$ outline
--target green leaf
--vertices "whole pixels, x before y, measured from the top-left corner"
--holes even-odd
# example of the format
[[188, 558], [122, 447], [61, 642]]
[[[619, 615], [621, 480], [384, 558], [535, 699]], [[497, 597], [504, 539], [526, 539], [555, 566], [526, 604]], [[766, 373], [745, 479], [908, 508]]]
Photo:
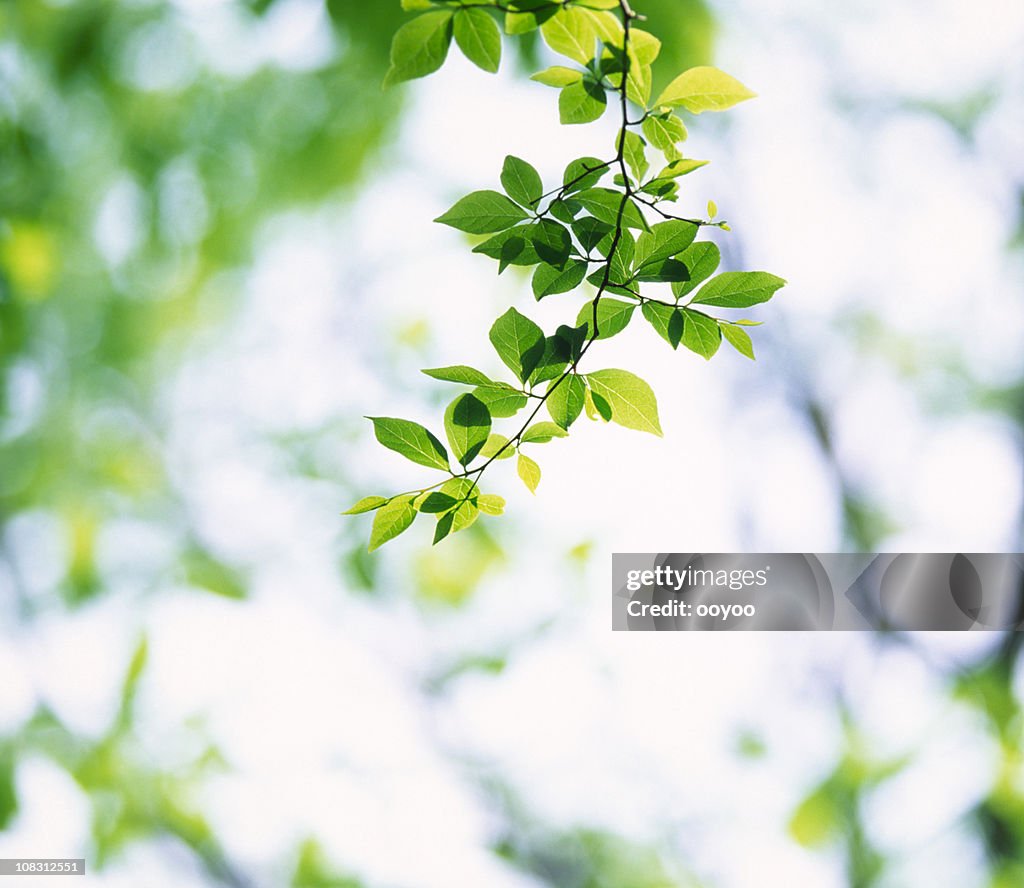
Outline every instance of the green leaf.
[[755, 97], [756, 93], [751, 91], [736, 79], [714, 67], [702, 66], [686, 71], [670, 83], [655, 102], [656, 106], [682, 107], [692, 113], [697, 114], [707, 111], [722, 111], [732, 107], [741, 102]]
[[417, 513], [412, 504], [413, 495], [404, 495], [395, 498], [377, 510], [372, 525], [368, 550], [372, 552], [384, 544], [404, 532], [414, 521]]
[[471, 499], [462, 502], [454, 509], [441, 516], [436, 526], [433, 544], [437, 544], [451, 534], [466, 529], [476, 521], [479, 515], [479, 510], [476, 504]]
[[[607, 339], [621, 332], [629, 324], [637, 303], [629, 303], [614, 299], [602, 297], [597, 304], [597, 318], [598, 334], [597, 339]], [[592, 303], [587, 303], [581, 309], [577, 317], [577, 325], [586, 324], [588, 338], [593, 336], [594, 309]]]
[[468, 233], [484, 234], [502, 231], [527, 218], [527, 214], [505, 195], [491, 190], [484, 190], [471, 193], [457, 202], [452, 208], [433, 221], [442, 223]]
[[532, 386], [557, 377], [564, 372], [570, 358], [568, 344], [561, 338], [557, 336], [546, 337], [544, 354], [533, 372], [530, 376], [528, 381]]
[[586, 380], [593, 394], [603, 399], [611, 409], [611, 421], [630, 429], [645, 431], [660, 436], [662, 432], [659, 420], [655, 395], [647, 383], [630, 372], [616, 369], [609, 369], [594, 372], [586, 375]]
[[645, 229], [649, 227], [640, 212], [635, 203], [620, 192], [606, 188], [590, 188], [577, 194], [574, 199], [580, 202], [590, 214], [601, 221], [613, 226], [617, 224], [620, 211], [625, 200], [622, 218], [624, 226], [639, 229]]
[[485, 387], [481, 386], [473, 390], [472, 394], [486, 406], [493, 418], [507, 418], [513, 416], [526, 405], [528, 399], [525, 394], [506, 387]]
[[708, 360], [718, 351], [721, 343], [722, 333], [717, 322], [703, 313], [684, 308], [685, 320], [682, 342], [687, 348]]
[[659, 55], [662, 45], [660, 40], [651, 33], [632, 27], [630, 34], [631, 45], [636, 54], [637, 60], [643, 65], [651, 65]]
[[707, 204], [707, 208], [708, 218], [713, 220], [718, 214], [718, 209], [717, 205], [714, 200], [709, 200]]
[[604, 113], [607, 106], [607, 97], [603, 87], [591, 79], [587, 78], [563, 88], [559, 97], [559, 108], [560, 122], [564, 125], [572, 125], [589, 123], [598, 120]]
[[515, 452], [515, 448], [511, 444], [510, 440], [506, 436], [496, 433], [491, 433], [480, 452], [480, 456], [488, 459], [493, 458], [501, 460], [511, 458]]
[[669, 151], [674, 149], [675, 145], [686, 140], [688, 134], [685, 125], [675, 114], [670, 112], [648, 117], [642, 123], [642, 132], [653, 146], [662, 151]]
[[422, 11], [431, 9], [433, 5], [432, 0], [401, 0], [401, 7], [403, 11]]
[[545, 70], [532, 75], [530, 79], [551, 87], [562, 88], [581, 81], [584, 75], [582, 71], [562, 66], [552, 66]]
[[445, 413], [445, 429], [455, 456], [463, 466], [468, 465], [480, 451], [489, 436], [491, 428], [491, 415], [485, 404], [472, 394], [464, 394], [451, 403]]
[[567, 436], [567, 431], [555, 423], [543, 421], [535, 423], [526, 429], [520, 439], [520, 444], [535, 443], [546, 443], [555, 438], [563, 438]]
[[689, 271], [689, 280], [676, 283], [671, 288], [677, 299], [690, 292], [710, 277], [719, 266], [721, 257], [720, 251], [717, 245], [709, 240], [693, 244], [680, 254], [677, 258], [685, 264]]
[[505, 158], [501, 179], [501, 183], [509, 197], [522, 206], [531, 209], [535, 209], [543, 193], [543, 184], [540, 176], [534, 167], [527, 162], [517, 157], [510, 155]]
[[481, 513], [492, 516], [499, 516], [504, 513], [506, 502], [503, 497], [493, 494], [482, 494], [477, 499], [477, 505]]
[[447, 367], [421, 370], [421, 372], [430, 377], [438, 380], [475, 386], [484, 385], [494, 385], [493, 381], [482, 372], [466, 365], [455, 365]]
[[454, 21], [454, 37], [457, 44], [467, 58], [476, 65], [487, 72], [494, 73], [498, 71], [501, 57], [501, 33], [496, 23], [484, 9], [462, 8], [456, 13]]
[[441, 514], [451, 510], [458, 504], [459, 499], [441, 491], [430, 491], [419, 496], [413, 503], [414, 508], [418, 511], [425, 514]]
[[693, 299], [691, 303], [730, 308], [746, 308], [770, 300], [776, 291], [785, 285], [786, 281], [774, 275], [764, 272], [725, 272], [714, 278], [705, 285]]
[[[546, 402], [548, 412], [554, 422], [564, 429], [568, 429], [579, 416], [583, 408], [586, 392], [586, 387], [582, 379], [574, 374], [564, 379], [555, 388], [549, 387]], [[555, 386], [555, 380], [551, 386]]]
[[649, 262], [637, 271], [634, 280], [642, 282], [666, 282], [677, 283], [689, 281], [689, 271], [686, 265], [677, 259], [665, 259], [653, 263]]
[[386, 504], [388, 500], [387, 498], [378, 496], [369, 496], [361, 499], [354, 505], [343, 513], [345, 515], [353, 515], [360, 514], [375, 510]]
[[655, 181], [679, 178], [688, 174], [709, 164], [709, 161], [704, 160], [686, 159], [679, 159], [673, 161], [660, 171]]
[[585, 409], [588, 416], [592, 420], [600, 419], [604, 422], [611, 421], [612, 414], [611, 405], [600, 395], [595, 393], [587, 387], [585, 395]]
[[544, 355], [545, 343], [544, 334], [540, 327], [513, 308], [499, 318], [491, 328], [489, 337], [499, 357], [520, 380], [525, 382]]
[[533, 275], [532, 284], [535, 297], [538, 301], [546, 296], [571, 291], [581, 284], [587, 274], [588, 264], [583, 260], [571, 260], [563, 270], [546, 264], [539, 265]]
[[593, 157], [581, 157], [568, 164], [563, 175], [563, 182], [567, 195], [595, 186], [610, 169], [610, 164]]
[[499, 233], [474, 248], [474, 252], [484, 254], [500, 261], [499, 272], [509, 265], [530, 266], [542, 261], [562, 267], [568, 259], [572, 248], [571, 236], [564, 226], [552, 219], [543, 219], [534, 223], [518, 226]]
[[643, 304], [642, 313], [661, 337], [669, 343], [676, 350], [683, 336], [684, 326], [684, 320], [682, 312], [676, 308], [652, 302]]
[[719, 321], [719, 325], [721, 332], [724, 337], [738, 352], [751, 360], [756, 360], [754, 352], [751, 338], [747, 332], [739, 326], [725, 322]]
[[665, 260], [682, 252], [692, 244], [700, 228], [696, 224], [680, 220], [669, 220], [651, 225], [649, 230], [640, 234], [637, 240], [635, 256], [635, 266], [641, 268], [658, 265]]
[[642, 180], [650, 166], [646, 156], [645, 149], [646, 144], [642, 138], [632, 131], [626, 131], [624, 136], [623, 155], [637, 182]]
[[[583, 248], [588, 254], [604, 240], [610, 247], [611, 235], [615, 227], [590, 216], [585, 216], [572, 222], [572, 229]], [[601, 253], [606, 254], [608, 249], [604, 249]]]
[[521, 453], [518, 455], [517, 468], [517, 473], [530, 491], [535, 494], [541, 479], [541, 471], [539, 466], [534, 460]]
[[417, 423], [403, 419], [384, 417], [366, 417], [373, 422], [376, 438], [382, 445], [399, 453], [416, 463], [431, 468], [449, 470], [448, 455], [443, 445], [430, 431]]
[[446, 59], [453, 32], [452, 19], [454, 14], [448, 10], [438, 10], [425, 13], [404, 24], [395, 34], [391, 48], [391, 64], [384, 81], [384, 86], [388, 87], [396, 83], [425, 76], [439, 69]]
[[540, 25], [555, 15], [559, 7], [555, 4], [537, 4], [531, 11], [515, 12], [507, 12], [505, 22], [506, 33], [510, 35], [517, 35], [524, 34], [537, 29]]
[[563, 8], [555, 15], [541, 25], [541, 33], [544, 40], [552, 50], [585, 65], [594, 57], [596, 45], [597, 35], [593, 20], [589, 14], [582, 10], [573, 8]]

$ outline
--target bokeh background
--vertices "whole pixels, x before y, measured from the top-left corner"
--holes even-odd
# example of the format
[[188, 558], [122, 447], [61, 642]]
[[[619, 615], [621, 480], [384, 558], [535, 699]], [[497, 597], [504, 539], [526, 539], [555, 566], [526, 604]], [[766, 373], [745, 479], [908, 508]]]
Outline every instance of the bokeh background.
[[368, 557], [368, 519], [338, 516], [359, 495], [391, 492], [420, 475], [373, 441], [364, 413], [396, 414], [433, 424], [451, 390], [418, 374], [421, 367], [463, 362], [496, 369], [485, 331], [509, 303], [548, 326], [576, 312], [559, 296], [535, 306], [523, 279], [470, 252], [458, 234], [429, 222], [466, 191], [494, 186], [505, 153], [526, 157], [552, 179], [576, 155], [608, 153], [611, 124], [559, 128], [553, 93], [525, 79], [547, 52], [530, 39], [511, 47], [496, 78], [453, 56], [441, 74], [400, 91], [380, 91], [391, 34], [403, 19], [396, 0], [5, 0], [0, 6], [0, 856], [86, 856], [93, 886], [698, 888], [808, 885], [817, 888], [1013, 888], [1024, 884], [1023, 668], [1015, 635], [612, 635], [607, 588], [611, 551], [1021, 551], [1024, 436], [1024, 6], [1015, 1], [635, 0], [666, 47], [657, 77], [713, 60], [761, 93], [757, 101], [692, 126], [688, 152], [714, 163], [685, 181], [684, 205], [696, 214], [712, 197], [735, 230], [721, 242], [730, 265], [780, 273], [790, 285], [759, 313], [756, 365], [725, 350], [710, 363], [670, 349], [640, 322], [604, 349], [601, 364], [636, 369], [658, 392], [665, 439], [590, 424], [537, 452], [545, 477], [535, 500], [509, 472], [495, 481], [510, 509], [433, 549], [422, 526]]

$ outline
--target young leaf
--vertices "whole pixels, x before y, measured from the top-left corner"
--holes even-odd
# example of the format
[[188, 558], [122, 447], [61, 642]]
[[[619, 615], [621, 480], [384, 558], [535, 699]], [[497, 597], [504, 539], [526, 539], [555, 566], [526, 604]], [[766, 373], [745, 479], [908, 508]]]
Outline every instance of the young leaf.
[[675, 114], [670, 112], [648, 117], [643, 121], [642, 131], [648, 140], [653, 146], [662, 151], [672, 151], [677, 144], [686, 140], [688, 134], [684, 124]]
[[574, 374], [563, 380], [554, 388], [549, 387], [546, 403], [549, 414], [556, 424], [567, 430], [579, 416], [583, 408], [586, 392], [586, 387], [582, 379]]
[[691, 303], [730, 308], [746, 308], [770, 300], [776, 291], [785, 285], [785, 280], [774, 275], [764, 272], [724, 272], [707, 283], [693, 299]]
[[367, 417], [373, 422], [376, 438], [382, 445], [399, 453], [416, 463], [431, 468], [449, 470], [448, 454], [441, 442], [428, 430], [417, 423], [403, 419], [384, 417]]
[[517, 468], [517, 473], [531, 492], [535, 494], [541, 479], [541, 473], [539, 465], [530, 458], [521, 453], [518, 455]]
[[[599, 301], [597, 307], [597, 322], [598, 332], [597, 339], [607, 339], [621, 332], [628, 324], [636, 307], [636, 303], [627, 303], [619, 300], [602, 297]], [[577, 325], [587, 324], [587, 338], [593, 337], [594, 309], [592, 303], [586, 303], [581, 309], [577, 317]]]
[[707, 204], [707, 208], [708, 218], [713, 220], [718, 214], [718, 209], [717, 205], [714, 200], [709, 200]]
[[597, 34], [591, 15], [582, 10], [569, 7], [563, 8], [541, 26], [541, 33], [544, 40], [552, 50], [585, 65], [594, 57]]
[[554, 422], [537, 422], [530, 426], [523, 434], [520, 439], [520, 444], [535, 443], [546, 443], [555, 438], [563, 438], [567, 436], [568, 432]]
[[475, 234], [484, 234], [502, 231], [527, 218], [526, 213], [505, 195], [491, 190], [484, 190], [472, 193], [461, 199], [449, 210], [433, 221], [445, 224], [465, 232]]
[[692, 244], [698, 232], [698, 226], [690, 222], [679, 220], [669, 220], [651, 225], [649, 230], [640, 234], [637, 240], [635, 255], [635, 265], [639, 268], [655, 266], [680, 253]]
[[722, 334], [718, 324], [715, 320], [700, 312], [684, 309], [685, 319], [682, 342], [687, 348], [708, 360], [715, 354], [720, 346]]
[[562, 88], [578, 82], [583, 79], [583, 72], [578, 70], [562, 66], [552, 66], [545, 70], [532, 75], [530, 79], [551, 87]]
[[509, 197], [521, 206], [534, 210], [543, 193], [543, 184], [540, 176], [534, 167], [527, 162], [517, 157], [510, 155], [505, 158], [501, 179], [501, 183]]
[[656, 180], [661, 180], [679, 178], [705, 166], [710, 162], [705, 160], [685, 159], [678, 159], [673, 161], [660, 171]]
[[480, 456], [485, 458], [506, 459], [511, 458], [515, 453], [515, 448], [511, 445], [510, 441], [506, 436], [496, 433], [491, 433], [480, 452]]
[[424, 374], [438, 380], [475, 386], [484, 386], [493, 385], [494, 381], [480, 371], [465, 365], [456, 365], [454, 366], [421, 370]]
[[546, 296], [571, 291], [581, 284], [587, 273], [588, 265], [585, 261], [577, 260], [571, 260], [563, 270], [547, 264], [539, 264], [533, 276], [532, 284], [535, 297], [538, 301]]
[[651, 302], [643, 304], [642, 313], [659, 335], [669, 343], [676, 350], [683, 336], [684, 326], [684, 320], [682, 312], [676, 308]]
[[680, 254], [677, 258], [684, 263], [689, 271], [689, 280], [673, 284], [672, 290], [677, 299], [693, 290], [712, 275], [719, 265], [721, 257], [719, 247], [714, 243], [707, 240], [693, 244]]
[[417, 513], [412, 504], [413, 497], [409, 494], [394, 498], [376, 511], [371, 530], [368, 550], [372, 552], [406, 530], [414, 521]]
[[453, 14], [450, 10], [437, 10], [422, 14], [403, 25], [395, 34], [391, 48], [391, 64], [384, 81], [385, 87], [404, 81], [425, 76], [439, 69], [445, 61], [453, 32], [452, 22]]
[[701, 66], [686, 71], [670, 83], [655, 102], [656, 106], [682, 107], [694, 114], [699, 114], [705, 111], [723, 111], [741, 102], [756, 97], [754, 93], [733, 77], [713, 67]]
[[641, 65], [651, 65], [659, 55], [661, 48], [661, 41], [652, 34], [634, 27], [631, 31], [631, 44]]
[[457, 44], [467, 58], [483, 70], [494, 74], [498, 71], [501, 57], [501, 34], [497, 25], [490, 15], [482, 9], [462, 8], [456, 12], [454, 22], [454, 37]]
[[751, 339], [749, 335], [742, 327], [719, 321], [721, 332], [724, 337], [738, 352], [751, 360], [756, 360]]
[[595, 407], [598, 396], [605, 401], [610, 409], [610, 417], [612, 421], [627, 428], [649, 432], [658, 436], [662, 436], [655, 395], [647, 383], [630, 372], [616, 369], [608, 369], [594, 372], [586, 375], [586, 380], [595, 398]]
[[499, 357], [520, 380], [525, 382], [544, 355], [545, 343], [543, 331], [536, 324], [511, 307], [507, 312], [498, 319], [490, 330], [490, 339]]
[[597, 120], [604, 114], [607, 105], [607, 98], [604, 88], [589, 78], [585, 78], [562, 89], [559, 98], [559, 108], [560, 122], [564, 125], [586, 124]]
[[468, 465], [480, 451], [489, 436], [491, 428], [491, 415], [485, 404], [472, 394], [464, 394], [451, 403], [445, 413], [445, 429], [455, 456], [463, 466]]
[[501, 516], [504, 512], [506, 502], [503, 497], [493, 494], [482, 494], [477, 499], [477, 505], [481, 513], [492, 516]]
[[368, 496], [360, 500], [349, 509], [341, 514], [352, 515], [360, 514], [375, 510], [381, 507], [387, 503], [389, 499], [379, 496]]

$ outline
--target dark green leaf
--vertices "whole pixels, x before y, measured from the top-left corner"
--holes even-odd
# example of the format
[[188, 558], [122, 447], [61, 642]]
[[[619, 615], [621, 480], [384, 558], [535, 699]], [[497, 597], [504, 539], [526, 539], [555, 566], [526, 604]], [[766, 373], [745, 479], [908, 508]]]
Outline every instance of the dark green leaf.
[[566, 370], [569, 359], [569, 349], [567, 343], [557, 336], [550, 336], [545, 339], [545, 348], [543, 356], [528, 380], [532, 386], [559, 376]]
[[449, 535], [465, 529], [472, 525], [477, 519], [479, 515], [479, 510], [476, 504], [471, 500], [464, 500], [453, 510], [441, 516], [437, 524], [433, 541], [434, 546]]
[[555, 382], [549, 387], [546, 404], [550, 417], [562, 428], [567, 429], [579, 416], [583, 408], [586, 392], [586, 387], [582, 379], [575, 374], [567, 377], [555, 386]]
[[660, 265], [663, 261], [680, 253], [692, 244], [699, 230], [697, 224], [679, 220], [667, 220], [653, 225], [638, 237], [636, 249], [635, 263], [638, 268], [647, 266]]
[[496, 23], [484, 9], [462, 8], [456, 13], [454, 21], [454, 37], [459, 47], [467, 58], [483, 70], [493, 73], [498, 71], [501, 55], [501, 33]]
[[448, 10], [438, 10], [424, 13], [404, 24], [395, 34], [391, 48], [391, 66], [385, 78], [384, 85], [389, 86], [395, 83], [425, 76], [439, 69], [444, 63], [452, 37], [452, 12]]
[[[607, 339], [621, 332], [628, 324], [636, 307], [636, 303], [629, 303], [614, 299], [603, 297], [598, 301], [597, 310], [598, 339]], [[577, 324], [585, 324], [587, 328], [587, 337], [590, 338], [593, 334], [594, 309], [592, 303], [587, 303], [581, 309], [577, 318]]]
[[449, 468], [447, 452], [439, 440], [428, 430], [417, 423], [402, 419], [383, 417], [367, 417], [373, 422], [376, 438], [382, 445], [399, 453], [416, 463], [432, 468], [445, 470]]
[[509, 197], [522, 206], [534, 210], [543, 193], [543, 184], [540, 176], [534, 167], [527, 162], [517, 157], [510, 155], [505, 158], [501, 178], [501, 183]]
[[564, 343], [566, 355], [569, 361], [577, 361], [582, 355], [583, 348], [587, 339], [588, 324], [584, 323], [573, 327], [566, 325], [560, 325], [556, 331], [556, 338]]
[[722, 337], [722, 333], [717, 322], [703, 313], [684, 308], [685, 322], [682, 340], [683, 345], [708, 360], [718, 351]]
[[684, 263], [676, 259], [665, 259], [660, 262], [648, 263], [637, 273], [635, 279], [642, 282], [684, 282], [689, 280], [689, 269]]
[[543, 332], [536, 324], [511, 307], [507, 312], [498, 319], [490, 330], [490, 341], [501, 359], [516, 375], [521, 381], [525, 381], [544, 355], [545, 342]]
[[561, 268], [565, 265], [572, 249], [572, 241], [569, 231], [564, 225], [549, 219], [543, 219], [530, 228], [528, 236], [539, 261]]
[[684, 324], [684, 319], [681, 311], [676, 308], [652, 302], [643, 304], [642, 311], [643, 315], [651, 324], [661, 337], [667, 341], [673, 348], [677, 348], [683, 336]]
[[545, 264], [540, 264], [533, 275], [532, 284], [535, 297], [538, 301], [546, 296], [571, 291], [581, 284], [587, 273], [588, 264], [581, 260], [572, 260], [562, 269]]
[[489, 436], [491, 428], [491, 415], [484, 403], [472, 394], [464, 394], [451, 403], [445, 413], [445, 429], [456, 459], [464, 466], [471, 462], [480, 451]]
[[623, 224], [627, 227], [646, 230], [648, 226], [635, 203], [620, 192], [605, 188], [590, 188], [575, 195], [574, 199], [580, 202], [590, 214], [601, 221], [613, 226], [617, 224], [621, 210]]
[[677, 257], [687, 266], [689, 273], [689, 280], [674, 284], [672, 288], [674, 295], [678, 298], [690, 292], [712, 275], [719, 265], [721, 257], [719, 248], [715, 243], [708, 241], [703, 241], [692, 245]]
[[588, 254], [601, 243], [606, 240], [610, 244], [610, 236], [615, 227], [591, 216], [586, 216], [573, 221], [572, 229], [583, 248]]
[[712, 279], [700, 290], [691, 302], [698, 304], [729, 308], [746, 308], [770, 300], [776, 291], [785, 285], [785, 280], [774, 275], [764, 272], [725, 272]]
[[472, 193], [461, 199], [446, 213], [434, 220], [465, 232], [476, 234], [484, 234], [502, 231], [527, 218], [526, 212], [504, 195], [492, 190], [485, 190]]

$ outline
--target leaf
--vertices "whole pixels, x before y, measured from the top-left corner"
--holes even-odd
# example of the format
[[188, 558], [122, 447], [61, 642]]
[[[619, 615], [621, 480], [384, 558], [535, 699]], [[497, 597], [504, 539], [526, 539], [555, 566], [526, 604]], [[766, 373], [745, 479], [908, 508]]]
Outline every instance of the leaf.
[[719, 275], [706, 284], [693, 299], [691, 303], [730, 308], [746, 308], [770, 300], [776, 291], [785, 285], [786, 281], [774, 275], [764, 272], [726, 272]]
[[489, 436], [491, 428], [491, 415], [485, 404], [472, 394], [463, 394], [451, 403], [445, 413], [445, 429], [455, 456], [463, 466], [467, 466], [480, 451]]
[[635, 178], [638, 182], [642, 180], [650, 166], [645, 153], [645, 141], [633, 131], [626, 131], [624, 136], [623, 155]]
[[[586, 216], [572, 222], [572, 228], [585, 251], [589, 253], [606, 239], [610, 247], [611, 235], [615, 227], [590, 216]], [[602, 253], [608, 253], [605, 248]]]
[[610, 168], [610, 164], [593, 157], [583, 157], [570, 162], [565, 169], [563, 176], [563, 182], [567, 195], [595, 186]]
[[480, 456], [490, 459], [493, 458], [501, 460], [511, 458], [515, 452], [515, 448], [511, 444], [510, 440], [506, 436], [496, 433], [491, 433], [480, 452]]
[[502, 497], [495, 494], [482, 494], [477, 499], [477, 505], [481, 513], [492, 516], [499, 516], [504, 513], [506, 502]]
[[724, 322], [719, 321], [719, 325], [721, 332], [724, 337], [738, 352], [751, 360], [756, 360], [754, 352], [751, 338], [747, 332], [739, 326]]
[[601, 419], [604, 423], [611, 421], [612, 412], [609, 403], [600, 395], [595, 393], [587, 387], [585, 399], [585, 409], [589, 419], [594, 420]]
[[659, 55], [662, 45], [660, 40], [651, 33], [632, 27], [630, 35], [631, 44], [636, 54], [637, 60], [643, 65], [651, 65]]
[[376, 438], [382, 445], [399, 453], [416, 463], [431, 468], [449, 470], [448, 454], [441, 442], [428, 430], [417, 423], [403, 419], [384, 417], [366, 417], [373, 422]]
[[487, 72], [494, 73], [498, 72], [501, 55], [501, 32], [493, 18], [482, 9], [462, 8], [456, 13], [454, 21], [454, 37], [457, 44], [467, 58], [476, 65]]
[[555, 423], [543, 421], [535, 423], [525, 430], [520, 439], [520, 444], [533, 443], [546, 443], [555, 438], [563, 438], [567, 436], [567, 431]]
[[707, 204], [707, 208], [708, 218], [713, 220], [718, 214], [718, 209], [717, 205], [714, 200], [709, 200]]
[[609, 369], [594, 372], [586, 375], [586, 380], [592, 392], [607, 402], [611, 410], [611, 421], [630, 429], [645, 431], [660, 436], [662, 432], [659, 420], [655, 395], [647, 383], [630, 372], [616, 369]]
[[590, 188], [577, 194], [574, 199], [580, 202], [590, 214], [601, 221], [613, 226], [617, 224], [621, 207], [623, 226], [639, 229], [647, 229], [648, 225], [636, 205], [627, 197], [620, 192], [606, 188]]
[[471, 500], [466, 500], [459, 503], [457, 507], [441, 516], [435, 529], [433, 544], [437, 544], [449, 535], [465, 529], [472, 525], [477, 519], [479, 515], [479, 510], [476, 504]]
[[468, 233], [483, 234], [502, 231], [527, 218], [527, 214], [505, 195], [491, 190], [484, 190], [472, 193], [461, 199], [448, 211], [434, 220]]
[[439, 69], [444, 64], [452, 37], [452, 12], [448, 10], [438, 10], [425, 13], [407, 22], [396, 32], [391, 45], [391, 64], [384, 81], [385, 87], [401, 82], [425, 76]]
[[540, 383], [557, 377], [563, 374], [570, 358], [568, 344], [557, 335], [546, 337], [544, 353], [536, 368], [531, 374], [528, 381], [532, 386]]
[[564, 379], [555, 388], [549, 387], [546, 402], [548, 412], [554, 422], [564, 429], [568, 429], [579, 416], [583, 408], [586, 392], [586, 387], [582, 379], [574, 374]]
[[361, 499], [354, 505], [343, 513], [345, 515], [353, 515], [360, 514], [375, 510], [386, 504], [388, 500], [387, 498], [378, 496], [369, 496]]
[[672, 288], [674, 295], [678, 298], [690, 292], [711, 276], [720, 264], [721, 255], [718, 246], [709, 240], [693, 244], [677, 257], [681, 261], [686, 265], [689, 271], [689, 280], [676, 283]]
[[708, 360], [717, 352], [721, 344], [722, 334], [718, 324], [715, 320], [700, 312], [684, 309], [685, 319], [682, 342], [687, 348]]
[[682, 312], [678, 308], [651, 302], [643, 304], [642, 313], [662, 338], [668, 342], [676, 350], [683, 336], [684, 326], [684, 320]]
[[571, 8], [562, 8], [558, 13], [541, 25], [541, 33], [544, 40], [552, 50], [585, 65], [594, 57], [596, 45], [597, 34], [592, 18], [582, 10]]
[[485, 387], [481, 386], [473, 390], [472, 394], [486, 406], [492, 417], [505, 418], [513, 416], [526, 405], [528, 399], [526, 395], [513, 389], [505, 387]]
[[688, 174], [709, 164], [709, 161], [704, 160], [686, 159], [679, 159], [672, 162], [659, 172], [656, 180], [672, 179], [679, 178]]
[[564, 125], [572, 125], [589, 123], [598, 120], [604, 113], [607, 106], [607, 98], [604, 88], [588, 77], [562, 89], [559, 98], [559, 110], [560, 122]]
[[422, 11], [430, 9], [433, 7], [432, 0], [401, 0], [401, 7], [403, 11]]
[[643, 121], [642, 132], [653, 146], [663, 151], [673, 149], [676, 144], [686, 140], [688, 134], [684, 124], [675, 114], [666, 113], [648, 117]]
[[656, 265], [680, 253], [692, 244], [699, 230], [696, 224], [680, 220], [668, 220], [653, 225], [638, 236], [635, 254], [635, 264], [638, 269]]
[[534, 273], [532, 281], [533, 291], [536, 299], [540, 300], [546, 296], [571, 291], [581, 284], [586, 275], [588, 267], [587, 262], [580, 260], [571, 260], [563, 270], [546, 264], [539, 265]]
[[[524, 34], [537, 29], [541, 24], [551, 18], [558, 10], [558, 5], [538, 3], [528, 11], [518, 12], [507, 12], [505, 22], [506, 33], [513, 35]], [[525, 9], [521, 5], [519, 9]]]
[[413, 497], [409, 495], [404, 495], [395, 498], [377, 510], [372, 525], [368, 550], [372, 552], [384, 544], [404, 532], [414, 521], [417, 513], [412, 504]]
[[490, 330], [490, 339], [499, 357], [520, 380], [525, 382], [544, 354], [545, 343], [543, 331], [533, 321], [511, 308], [497, 320]]
[[494, 385], [493, 381], [482, 372], [466, 365], [455, 365], [447, 367], [421, 370], [421, 372], [430, 377], [438, 380], [475, 386], [484, 385]]
[[517, 468], [517, 473], [530, 491], [535, 494], [541, 479], [541, 471], [539, 466], [534, 460], [521, 453], [518, 455]]
[[[628, 324], [636, 307], [636, 303], [629, 303], [614, 299], [603, 297], [599, 300], [597, 307], [597, 322], [598, 332], [597, 339], [607, 339], [621, 332]], [[587, 324], [587, 338], [593, 337], [594, 309], [592, 303], [587, 303], [581, 309], [577, 317], [577, 324]]]
[[543, 219], [534, 223], [514, 227], [495, 235], [474, 248], [474, 252], [483, 254], [499, 260], [501, 271], [508, 265], [526, 266], [538, 264], [541, 260], [560, 267], [568, 260], [572, 247], [571, 237], [566, 227], [551, 219]]
[[676, 283], [689, 281], [689, 271], [686, 265], [677, 259], [667, 259], [653, 263], [649, 263], [641, 268], [636, 274], [634, 280], [642, 282], [667, 282]]
[[707, 111], [723, 111], [741, 102], [755, 97], [756, 93], [751, 91], [739, 81], [716, 68], [708, 66], [699, 66], [686, 71], [670, 83], [654, 103], [657, 106], [665, 105], [684, 108], [691, 113], [697, 114]]
[[532, 75], [530, 79], [551, 87], [562, 88], [578, 82], [584, 77], [583, 72], [563, 66], [552, 66], [545, 70]]
[[501, 179], [501, 183], [509, 197], [522, 206], [531, 209], [535, 209], [543, 193], [543, 184], [540, 176], [534, 167], [527, 162], [517, 157], [510, 155], [505, 158]]

